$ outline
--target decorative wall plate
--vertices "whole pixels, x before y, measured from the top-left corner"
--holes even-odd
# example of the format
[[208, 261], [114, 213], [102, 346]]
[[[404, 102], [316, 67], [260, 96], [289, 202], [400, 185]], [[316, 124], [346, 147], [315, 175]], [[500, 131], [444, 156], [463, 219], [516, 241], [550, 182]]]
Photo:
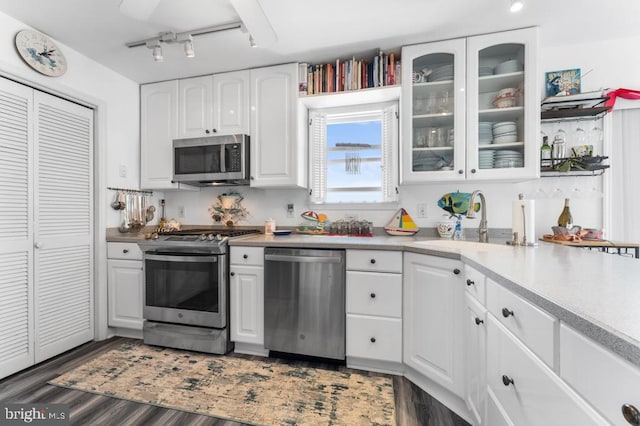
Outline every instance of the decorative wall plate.
[[54, 77], [63, 75], [67, 69], [67, 62], [62, 52], [50, 38], [36, 31], [30, 30], [23, 30], [17, 33], [15, 40], [16, 47], [20, 55], [25, 62], [35, 70], [45, 75]]

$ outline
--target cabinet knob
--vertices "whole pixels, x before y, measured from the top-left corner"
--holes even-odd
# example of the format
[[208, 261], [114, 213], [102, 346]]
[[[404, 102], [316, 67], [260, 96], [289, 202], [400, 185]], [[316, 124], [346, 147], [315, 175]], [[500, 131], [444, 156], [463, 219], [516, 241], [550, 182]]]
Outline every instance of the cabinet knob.
[[458, 172], [458, 174], [462, 174], [465, 172], [461, 169], [459, 169]]
[[456, 268], [454, 270], [453, 268], [453, 273], [457, 275], [460, 274], [461, 270], [460, 272], [460, 269]]
[[129, 252], [129, 250], [128, 249], [124, 249], [121, 251], [125, 254]]
[[505, 386], [513, 385], [514, 384], [514, 380], [506, 375], [502, 375], [502, 381]]
[[370, 296], [373, 300], [376, 296], [376, 294], [375, 293], [371, 293]]
[[484, 323], [484, 321], [477, 317], [476, 317], [474, 321], [476, 325], [479, 325]]
[[370, 339], [371, 343], [375, 343], [376, 341], [375, 337], [371, 337]]
[[230, 276], [235, 276], [235, 272], [230, 272]]
[[376, 262], [376, 260], [372, 258], [371, 260], [370, 258], [370, 263], [373, 264], [377, 263]]
[[637, 408], [633, 405], [629, 404], [623, 404], [621, 408], [623, 416], [628, 423], [635, 426], [640, 426], [640, 413]]
[[476, 173], [476, 169], [471, 169], [471, 173], [474, 174]]
[[250, 176], [250, 180], [254, 180], [254, 177], [252, 176]]
[[35, 242], [34, 247], [38, 249], [43, 247], [42, 243], [38, 242]]
[[217, 129], [214, 128], [213, 131], [213, 133], [217, 133]]
[[475, 282], [473, 280], [469, 279], [467, 279], [466, 282], [467, 286], [475, 285]]
[[211, 132], [207, 129], [205, 129], [205, 133], [208, 134]]
[[503, 317], [508, 318], [510, 316], [514, 316], [514, 312], [511, 310], [510, 310], [505, 307], [505, 308], [502, 309], [502, 313]]
[[246, 255], [245, 253], [243, 256], [244, 259], [247, 259], [248, 257], [247, 253]]

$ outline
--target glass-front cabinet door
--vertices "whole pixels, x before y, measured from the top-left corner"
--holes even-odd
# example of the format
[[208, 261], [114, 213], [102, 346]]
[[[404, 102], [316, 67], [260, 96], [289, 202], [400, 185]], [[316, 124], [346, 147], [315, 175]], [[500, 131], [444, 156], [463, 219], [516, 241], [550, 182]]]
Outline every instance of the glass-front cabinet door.
[[402, 82], [403, 122], [401, 142], [402, 162], [401, 183], [412, 183], [429, 181], [460, 180], [465, 178], [465, 59], [465, 39], [456, 39], [447, 41], [402, 47]]
[[466, 178], [474, 180], [515, 179], [535, 178], [539, 176], [539, 169], [540, 97], [537, 81], [541, 78], [537, 69], [537, 28], [522, 29], [467, 38], [467, 151]]

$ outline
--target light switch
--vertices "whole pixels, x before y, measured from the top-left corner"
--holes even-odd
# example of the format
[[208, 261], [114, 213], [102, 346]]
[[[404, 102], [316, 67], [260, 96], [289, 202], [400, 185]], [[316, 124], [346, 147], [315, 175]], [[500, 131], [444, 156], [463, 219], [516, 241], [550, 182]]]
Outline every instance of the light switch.
[[119, 167], [119, 176], [122, 178], [126, 178], [127, 176], [127, 166], [123, 164], [122, 163]]

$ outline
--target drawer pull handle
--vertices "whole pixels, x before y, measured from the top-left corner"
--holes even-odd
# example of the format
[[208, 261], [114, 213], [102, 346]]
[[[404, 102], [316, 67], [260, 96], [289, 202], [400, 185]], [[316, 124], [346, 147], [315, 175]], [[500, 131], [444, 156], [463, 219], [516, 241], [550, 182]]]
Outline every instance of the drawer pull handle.
[[634, 405], [628, 404], [623, 404], [621, 408], [622, 409], [622, 413], [626, 421], [630, 424], [636, 426], [640, 426], [640, 413], [638, 409]]
[[370, 258], [370, 263], [373, 264], [377, 263], [376, 262], [376, 260], [372, 258], [371, 260]]
[[484, 323], [484, 321], [477, 317], [476, 316], [475, 320], [474, 320], [476, 325], [479, 325]]
[[371, 293], [370, 296], [373, 300], [376, 296], [376, 294], [375, 293]]
[[230, 276], [235, 276], [235, 272], [230, 272]]
[[505, 308], [502, 309], [502, 313], [503, 317], [508, 318], [510, 316], [514, 316], [514, 312], [511, 310], [510, 310], [505, 307]]
[[375, 343], [376, 341], [375, 337], [371, 337], [370, 339], [371, 343]]
[[244, 259], [247, 259], [248, 257], [247, 253], [246, 255], [245, 253], [243, 256]]
[[129, 252], [129, 250], [128, 249], [124, 249], [121, 251], [125, 254]]
[[475, 285], [475, 282], [473, 280], [469, 279], [467, 279], [466, 282], [467, 286]]
[[453, 273], [457, 275], [460, 274], [461, 270], [460, 272], [460, 269], [456, 268], [454, 270], [453, 268]]
[[505, 386], [513, 385], [514, 384], [514, 380], [506, 375], [502, 375], [502, 381]]

